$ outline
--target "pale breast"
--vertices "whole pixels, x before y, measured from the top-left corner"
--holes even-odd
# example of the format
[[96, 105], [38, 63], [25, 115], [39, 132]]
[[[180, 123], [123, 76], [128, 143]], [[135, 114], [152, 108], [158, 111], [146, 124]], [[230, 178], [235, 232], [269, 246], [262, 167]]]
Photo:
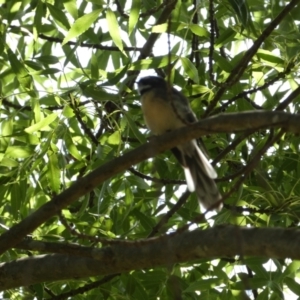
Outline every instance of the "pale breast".
[[156, 95], [150, 91], [143, 95], [141, 100], [144, 117], [146, 124], [153, 134], [160, 135], [168, 131], [176, 129], [185, 126], [182, 122], [176, 115], [170, 103], [164, 100]]

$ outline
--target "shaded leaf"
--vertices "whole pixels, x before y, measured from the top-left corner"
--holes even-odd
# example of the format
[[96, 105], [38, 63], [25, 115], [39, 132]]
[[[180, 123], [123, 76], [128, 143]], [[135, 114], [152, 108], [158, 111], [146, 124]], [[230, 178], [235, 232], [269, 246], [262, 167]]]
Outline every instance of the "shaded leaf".
[[46, 3], [48, 10], [49, 8], [50, 13], [58, 25], [64, 29], [65, 30], [69, 30], [70, 26], [67, 18], [63, 11], [62, 11], [55, 6], [48, 3]]
[[49, 184], [50, 187], [53, 192], [58, 193], [60, 189], [60, 170], [56, 153], [52, 152], [48, 152], [48, 158], [49, 160], [47, 166], [47, 172], [46, 174]]
[[191, 62], [188, 58], [182, 57], [181, 60], [183, 68], [186, 73], [195, 83], [199, 83], [199, 79], [197, 70], [195, 66]]

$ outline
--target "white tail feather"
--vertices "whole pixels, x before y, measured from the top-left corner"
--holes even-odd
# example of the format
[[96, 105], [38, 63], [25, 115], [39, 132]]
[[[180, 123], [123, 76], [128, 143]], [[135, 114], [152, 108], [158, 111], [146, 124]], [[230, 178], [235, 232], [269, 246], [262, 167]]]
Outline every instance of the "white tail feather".
[[203, 164], [203, 166], [208, 176], [212, 179], [213, 179], [217, 178], [217, 174], [215, 170], [210, 163], [206, 157], [199, 148], [195, 140], [192, 141], [192, 142], [198, 153], [201, 161]]
[[190, 169], [186, 167], [183, 167], [185, 175], [187, 185], [190, 192], [194, 192], [196, 188], [195, 185], [195, 183], [192, 176]]

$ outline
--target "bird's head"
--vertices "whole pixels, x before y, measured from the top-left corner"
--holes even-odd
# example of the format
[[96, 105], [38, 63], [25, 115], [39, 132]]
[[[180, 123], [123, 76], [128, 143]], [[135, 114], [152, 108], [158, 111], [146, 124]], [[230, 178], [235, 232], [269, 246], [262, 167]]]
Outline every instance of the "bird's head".
[[141, 95], [150, 90], [154, 88], [161, 88], [165, 89], [167, 88], [167, 84], [165, 80], [163, 78], [154, 76], [148, 76], [142, 78], [137, 82], [138, 88], [138, 90], [140, 94]]

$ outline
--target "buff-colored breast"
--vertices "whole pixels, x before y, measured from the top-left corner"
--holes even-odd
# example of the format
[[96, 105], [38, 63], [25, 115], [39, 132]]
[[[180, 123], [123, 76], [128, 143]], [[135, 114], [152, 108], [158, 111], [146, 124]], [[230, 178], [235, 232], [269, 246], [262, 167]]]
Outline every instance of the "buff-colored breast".
[[151, 131], [155, 135], [160, 135], [168, 131], [176, 129], [185, 126], [183, 122], [177, 117], [170, 102], [167, 101], [161, 98], [155, 93], [153, 91], [149, 91], [144, 94], [141, 99], [142, 109], [144, 117], [146, 124]]

